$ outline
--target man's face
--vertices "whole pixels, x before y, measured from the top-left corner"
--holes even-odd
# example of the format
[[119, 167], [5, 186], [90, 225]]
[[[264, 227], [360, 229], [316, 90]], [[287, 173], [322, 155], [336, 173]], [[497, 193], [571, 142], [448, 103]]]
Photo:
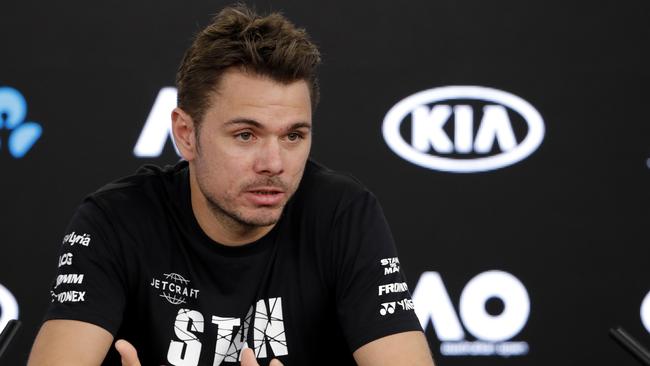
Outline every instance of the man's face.
[[215, 217], [220, 220], [249, 227], [268, 226], [277, 222], [286, 203], [296, 190], [302, 177], [311, 146], [311, 104], [308, 84], [303, 80], [284, 85], [266, 77], [247, 73], [237, 69], [231, 69], [223, 75], [217, 92], [212, 94], [210, 103], [197, 133], [197, 144], [195, 158], [190, 162], [200, 190]]

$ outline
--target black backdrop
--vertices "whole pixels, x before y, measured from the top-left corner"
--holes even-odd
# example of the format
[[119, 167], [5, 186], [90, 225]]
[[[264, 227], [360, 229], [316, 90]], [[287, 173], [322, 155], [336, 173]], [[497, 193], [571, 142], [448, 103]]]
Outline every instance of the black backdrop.
[[[439, 287], [416, 287], [423, 272], [435, 272], [442, 281], [456, 315], [460, 313], [460, 294], [473, 277], [493, 269], [511, 274], [525, 287], [531, 308], [520, 332], [500, 341], [525, 343], [529, 350], [522, 355], [441, 356], [440, 323], [434, 329], [429, 321], [426, 332], [439, 365], [635, 364], [633, 360], [608, 339], [607, 328], [619, 324], [650, 346], [650, 324], [644, 328], [640, 313], [642, 301], [650, 291], [648, 275], [649, 239], [650, 127], [647, 104], [650, 75], [650, 4], [640, 1], [584, 2], [441, 0], [437, 1], [308, 2], [302, 1], [254, 2], [259, 10], [281, 10], [296, 23], [306, 27], [325, 55], [321, 72], [322, 102], [316, 114], [313, 157], [332, 168], [352, 172], [378, 195], [391, 224], [410, 287], [430, 298]], [[176, 67], [192, 36], [225, 1], [53, 2], [5, 1], [0, 9], [0, 87], [11, 87], [25, 97], [27, 108], [25, 122], [39, 123], [43, 133], [24, 157], [16, 158], [8, 148], [13, 134], [28, 133], [8, 123], [8, 102], [0, 97], [2, 121], [0, 156], [1, 167], [0, 282], [16, 299], [24, 326], [1, 364], [23, 364], [50, 298], [48, 284], [56, 269], [58, 248], [66, 223], [83, 196], [108, 181], [130, 173], [143, 163], [172, 164], [177, 158], [169, 141], [160, 157], [136, 158], [132, 152], [160, 89], [173, 84]], [[451, 173], [415, 165], [391, 151], [381, 133], [386, 112], [403, 99], [420, 91], [452, 85], [483, 86], [511, 93], [530, 103], [542, 116], [546, 132], [542, 143], [527, 159], [499, 169], [472, 173]], [[516, 311], [506, 297], [494, 296], [483, 304], [465, 304], [488, 312], [490, 318]], [[469, 319], [459, 340], [472, 347], [480, 340]], [[2, 317], [11, 315], [9, 297], [0, 294]], [[408, 120], [402, 125], [402, 136], [409, 142]], [[523, 120], [512, 110], [507, 110], [514, 124]], [[503, 291], [503, 282], [486, 286]], [[453, 138], [449, 121], [444, 130]], [[423, 315], [434, 310], [417, 308]], [[446, 104], [467, 104], [465, 99]], [[438, 305], [444, 296], [431, 300]], [[478, 157], [451, 155], [460, 159]]]

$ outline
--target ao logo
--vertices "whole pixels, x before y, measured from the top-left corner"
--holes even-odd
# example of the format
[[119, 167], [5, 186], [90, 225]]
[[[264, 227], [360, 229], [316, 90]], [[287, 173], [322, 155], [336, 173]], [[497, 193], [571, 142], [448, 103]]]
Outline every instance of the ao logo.
[[15, 298], [11, 292], [4, 286], [0, 285], [0, 330], [4, 329], [5, 325], [12, 319], [18, 319], [19, 311], [17, 302]]
[[164, 87], [159, 92], [152, 108], [147, 118], [143, 129], [134, 148], [134, 155], [138, 157], [156, 157], [160, 156], [168, 139], [171, 139], [176, 152], [180, 155], [176, 146], [173, 142], [173, 136], [171, 132], [171, 113], [177, 104], [177, 89], [173, 87]]
[[[494, 270], [481, 273], [469, 281], [461, 293], [459, 305], [460, 317], [464, 326], [473, 336], [482, 341], [491, 342], [498, 342], [511, 339], [521, 331], [527, 322], [530, 309], [530, 301], [526, 288], [517, 278], [506, 272]], [[424, 330], [431, 321], [439, 341], [462, 341], [466, 338], [463, 329], [441, 278], [437, 272], [424, 272], [421, 276], [412, 295], [416, 313]], [[498, 298], [503, 302], [504, 308], [500, 315], [491, 315], [486, 311], [485, 304], [492, 298]]]
[[649, 333], [650, 331], [650, 292], [648, 292], [643, 301], [641, 307], [641, 319], [644, 326]]
[[[545, 133], [545, 128], [542, 117], [532, 105], [519, 97], [506, 92], [490, 88], [475, 86], [447, 86], [422, 91], [405, 98], [390, 109], [384, 119], [382, 128], [383, 136], [387, 144], [397, 155], [417, 165], [434, 170], [461, 173], [488, 171], [512, 165], [526, 158], [540, 146]], [[517, 141], [507, 109], [514, 111], [524, 119], [527, 125], [527, 134], [521, 142]], [[484, 104], [481, 119], [475, 134], [474, 121], [475, 110], [466, 101]], [[411, 117], [411, 136], [410, 143], [405, 140], [402, 134], [402, 124]], [[450, 137], [444, 128], [453, 115], [453, 137]], [[496, 143], [501, 152], [495, 155], [489, 155]], [[428, 153], [432, 148], [433, 154]], [[455, 154], [455, 158], [448, 155]]]

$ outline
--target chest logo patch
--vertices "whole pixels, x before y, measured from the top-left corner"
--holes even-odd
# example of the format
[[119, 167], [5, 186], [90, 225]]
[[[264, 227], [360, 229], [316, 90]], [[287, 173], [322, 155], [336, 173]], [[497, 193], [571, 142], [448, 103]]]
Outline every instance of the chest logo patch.
[[159, 296], [165, 298], [171, 305], [178, 305], [187, 303], [187, 298], [197, 299], [200, 291], [190, 286], [190, 281], [181, 275], [176, 273], [164, 273], [162, 278], [152, 278], [151, 287], [155, 288], [159, 292]]

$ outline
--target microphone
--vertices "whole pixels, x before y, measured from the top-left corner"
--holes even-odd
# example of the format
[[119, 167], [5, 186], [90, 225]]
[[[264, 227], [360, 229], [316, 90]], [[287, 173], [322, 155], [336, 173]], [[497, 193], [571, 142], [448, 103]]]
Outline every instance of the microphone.
[[610, 336], [616, 340], [620, 345], [634, 356], [638, 360], [645, 365], [650, 366], [650, 352], [628, 333], [621, 327], [611, 328], [609, 332]]
[[21, 324], [20, 320], [12, 319], [7, 324], [0, 335], [0, 358], [1, 358], [13, 338], [17, 332], [17, 331]]

